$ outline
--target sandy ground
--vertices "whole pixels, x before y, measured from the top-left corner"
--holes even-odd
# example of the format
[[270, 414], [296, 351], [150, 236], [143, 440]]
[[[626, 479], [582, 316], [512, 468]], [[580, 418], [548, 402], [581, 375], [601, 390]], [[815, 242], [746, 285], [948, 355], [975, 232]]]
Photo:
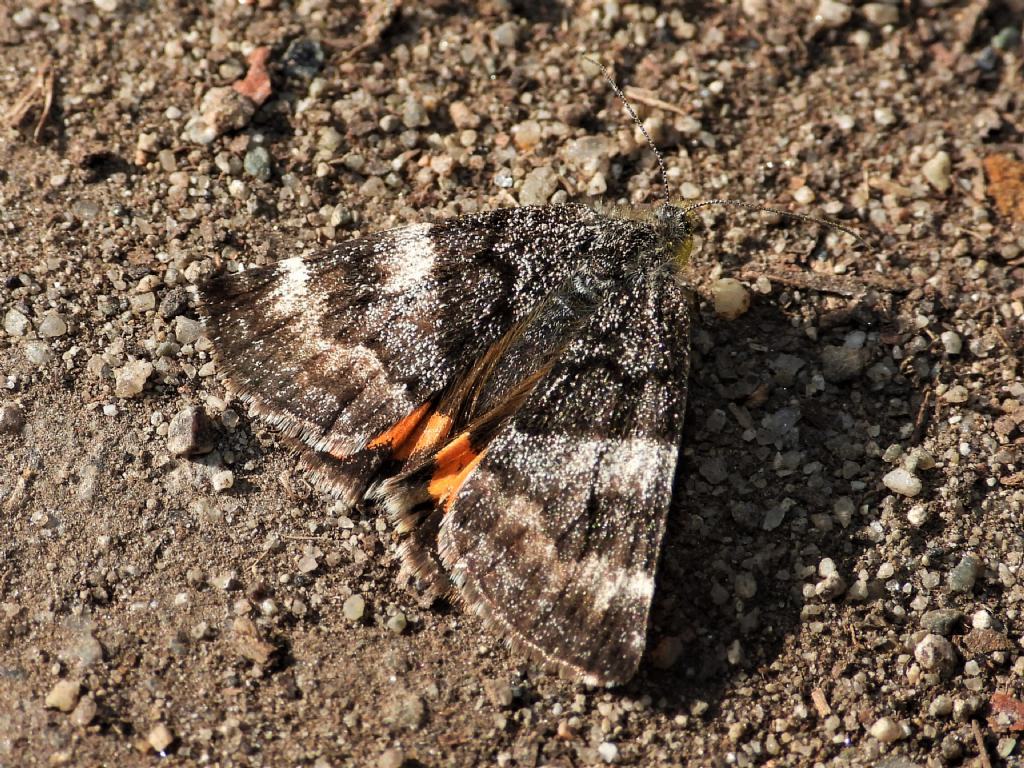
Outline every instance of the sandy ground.
[[[1020, 374], [1024, 310], [1024, 189], [1019, 2], [777, 3], [766, 0], [705, 4], [407, 2], [394, 14], [385, 3], [61, 1], [0, 7], [0, 408], [0, 765], [501, 765], [1014, 765], [1024, 724], [1024, 524], [1024, 387]], [[396, 538], [376, 509], [347, 510], [311, 491], [278, 438], [225, 395], [198, 327], [191, 287], [216, 269], [273, 262], [380, 228], [518, 203], [587, 199], [656, 203], [661, 189], [653, 157], [583, 53], [601, 58], [624, 85], [665, 156], [675, 198], [732, 197], [835, 218], [863, 232], [868, 248], [840, 234], [722, 209], [708, 210], [691, 277], [698, 306], [685, 452], [658, 580], [646, 659], [636, 680], [616, 691], [587, 689], [539, 671], [457, 606], [432, 605], [396, 583]], [[272, 93], [256, 111], [204, 102], [210, 90], [240, 81], [254, 47], [268, 46]], [[169, 422], [189, 406], [202, 409], [214, 423], [213, 452], [192, 459], [171, 453]], [[720, 276], [738, 278], [750, 289], [751, 310], [732, 321], [713, 312], [710, 290]]]

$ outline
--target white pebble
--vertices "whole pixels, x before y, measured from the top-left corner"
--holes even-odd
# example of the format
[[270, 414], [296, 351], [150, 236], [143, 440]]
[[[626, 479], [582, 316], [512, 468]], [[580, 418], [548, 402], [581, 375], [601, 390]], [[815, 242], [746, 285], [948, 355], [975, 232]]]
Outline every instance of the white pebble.
[[165, 724], [160, 723], [153, 727], [147, 735], [146, 740], [157, 753], [164, 753], [174, 740], [173, 734]]
[[817, 8], [815, 15], [815, 20], [827, 28], [834, 29], [839, 28], [847, 24], [850, 20], [852, 16], [852, 10], [849, 5], [835, 0], [821, 0]]
[[602, 760], [607, 763], [613, 763], [617, 761], [618, 757], [618, 748], [614, 743], [608, 742], [602, 742], [598, 747], [598, 753]]
[[232, 487], [234, 482], [234, 476], [232, 470], [223, 470], [213, 474], [211, 478], [211, 482], [213, 489], [217, 492], [222, 492]]
[[884, 126], [890, 126], [896, 123], [897, 121], [896, 115], [892, 109], [888, 107], [878, 107], [873, 110], [873, 118], [877, 125]]
[[973, 614], [972, 619], [972, 627], [976, 629], [991, 629], [993, 625], [993, 620], [991, 615], [986, 609], [980, 609]]
[[115, 395], [120, 398], [132, 398], [142, 392], [148, 379], [153, 371], [153, 364], [142, 359], [129, 362], [114, 372], [115, 378]]
[[895, 6], [884, 3], [867, 3], [859, 9], [868, 22], [875, 26], [882, 26], [896, 24], [899, 20], [899, 9]]
[[950, 156], [945, 151], [940, 151], [931, 159], [922, 166], [922, 174], [931, 186], [940, 192], [945, 192], [951, 187], [951, 163]]
[[903, 737], [904, 733], [902, 728], [892, 717], [881, 717], [870, 727], [870, 735], [884, 743], [891, 743], [896, 741]]
[[701, 196], [701, 191], [698, 186], [690, 182], [684, 182], [680, 187], [680, 193], [683, 198], [689, 200], [696, 199]]
[[54, 686], [45, 698], [45, 707], [51, 709], [56, 709], [63, 712], [69, 712], [74, 709], [80, 697], [81, 690], [81, 686], [78, 681], [66, 680], [60, 680]]
[[925, 524], [928, 520], [930, 516], [927, 507], [923, 505], [916, 505], [907, 511], [907, 519], [910, 524], [916, 527], [919, 527]]
[[745, 286], [737, 280], [730, 278], [723, 278], [718, 280], [712, 285], [711, 290], [716, 314], [727, 320], [734, 320], [747, 312], [750, 306], [750, 296]]
[[813, 190], [807, 186], [805, 184], [793, 192], [793, 198], [798, 204], [807, 205], [813, 202], [816, 196]]
[[883, 483], [887, 488], [893, 492], [904, 496], [913, 497], [918, 495], [922, 489], [922, 484], [921, 480], [903, 468], [897, 468], [886, 474], [883, 478]]
[[962, 350], [962, 338], [954, 331], [945, 331], [940, 334], [940, 339], [947, 354], [952, 355], [959, 355]]
[[965, 386], [961, 385], [953, 385], [943, 396], [943, 400], [955, 404], [959, 404], [967, 402], [969, 398], [969, 392]]
[[356, 593], [345, 600], [342, 607], [345, 618], [352, 622], [360, 621], [363, 617], [365, 609], [365, 599]]

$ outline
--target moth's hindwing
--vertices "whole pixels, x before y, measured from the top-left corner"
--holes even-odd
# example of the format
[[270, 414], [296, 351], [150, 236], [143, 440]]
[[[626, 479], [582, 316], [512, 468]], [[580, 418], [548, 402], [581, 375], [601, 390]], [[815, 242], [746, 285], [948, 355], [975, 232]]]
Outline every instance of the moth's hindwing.
[[[633, 675], [643, 655], [657, 559], [670, 502], [684, 415], [688, 368], [689, 303], [675, 275], [663, 270], [651, 270], [614, 289], [589, 315], [521, 402], [503, 410], [500, 403], [428, 461], [383, 485], [382, 492], [395, 509], [433, 502], [440, 506], [426, 521], [428, 534], [437, 538], [441, 562], [469, 606], [495, 623], [515, 644], [589, 682], [608, 685], [624, 682]], [[407, 546], [430, 574], [438, 568], [413, 539]]]

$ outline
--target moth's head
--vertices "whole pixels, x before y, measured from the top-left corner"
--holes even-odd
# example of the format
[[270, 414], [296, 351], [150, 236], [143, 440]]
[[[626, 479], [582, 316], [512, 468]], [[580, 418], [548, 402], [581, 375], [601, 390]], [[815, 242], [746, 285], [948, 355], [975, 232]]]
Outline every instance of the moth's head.
[[693, 249], [693, 236], [696, 226], [696, 218], [689, 210], [666, 203], [657, 208], [655, 212], [655, 218], [670, 252], [671, 259], [680, 268], [687, 265]]

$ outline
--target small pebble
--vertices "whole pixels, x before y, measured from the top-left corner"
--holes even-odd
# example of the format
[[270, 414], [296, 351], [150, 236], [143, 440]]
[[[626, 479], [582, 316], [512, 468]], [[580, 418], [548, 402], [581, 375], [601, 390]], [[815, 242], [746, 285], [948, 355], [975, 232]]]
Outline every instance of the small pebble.
[[365, 601], [363, 597], [357, 594], [353, 594], [343, 602], [343, 614], [346, 619], [353, 622], [357, 622], [362, 620], [365, 612]]
[[146, 740], [156, 753], [164, 753], [174, 741], [174, 736], [168, 727], [162, 723], [153, 727], [147, 735]]
[[199, 108], [199, 114], [192, 117], [185, 128], [186, 134], [191, 142], [202, 145], [210, 144], [217, 137], [227, 132], [241, 129], [249, 123], [256, 110], [256, 104], [252, 99], [229, 86], [213, 87], [204, 95]]
[[846, 582], [839, 573], [833, 572], [824, 578], [815, 585], [815, 594], [825, 600], [830, 600], [838, 597], [844, 594], [847, 588]]
[[400, 749], [396, 748], [389, 748], [380, 755], [377, 762], [377, 768], [402, 768], [406, 760], [404, 752]]
[[849, 601], [865, 601], [869, 596], [869, 591], [867, 582], [863, 580], [856, 580], [850, 587], [846, 596]]
[[816, 196], [813, 190], [809, 186], [804, 185], [794, 191], [793, 196], [794, 201], [801, 205], [808, 205], [815, 201]]
[[826, 28], [833, 29], [841, 28], [847, 24], [852, 17], [852, 10], [850, 6], [845, 3], [839, 2], [835, 0], [821, 0], [818, 5], [815, 15], [815, 20]]
[[517, 149], [523, 152], [528, 152], [533, 150], [541, 140], [541, 128], [539, 123], [533, 120], [526, 120], [512, 127], [513, 141]]
[[155, 294], [151, 291], [147, 291], [142, 293], [133, 295], [129, 297], [129, 304], [133, 313], [141, 315], [154, 310], [156, 307], [156, 301]]
[[861, 6], [860, 11], [868, 22], [875, 26], [882, 26], [896, 24], [899, 20], [899, 11], [896, 6], [883, 3], [868, 3]]
[[45, 704], [46, 708], [59, 710], [66, 713], [74, 710], [79, 701], [81, 690], [81, 685], [78, 681], [70, 680], [59, 680], [47, 695], [45, 699]]
[[875, 721], [870, 728], [870, 735], [884, 743], [891, 743], [901, 739], [904, 735], [902, 727], [892, 717], [882, 717]]
[[430, 121], [427, 111], [423, 105], [410, 94], [405, 103], [402, 112], [402, 122], [405, 127], [409, 129], [414, 129], [429, 125]]
[[18, 434], [23, 430], [25, 423], [24, 413], [19, 405], [15, 403], [4, 403], [0, 408], [0, 434]]
[[316, 558], [308, 552], [301, 557], [297, 564], [297, 568], [300, 573], [308, 574], [316, 571], [319, 566]]
[[923, 486], [921, 480], [904, 468], [896, 468], [885, 475], [882, 479], [883, 484], [891, 491], [898, 494], [909, 497], [917, 496], [921, 491]]
[[749, 292], [743, 284], [732, 278], [723, 278], [716, 281], [711, 288], [715, 313], [719, 316], [730, 321], [734, 320], [746, 313], [749, 309], [751, 301]]
[[243, 165], [244, 172], [262, 181], [267, 181], [271, 175], [271, 158], [267, 149], [262, 146], [258, 145], [249, 149], [244, 156]]
[[920, 626], [931, 633], [947, 637], [961, 628], [965, 619], [964, 613], [956, 609], [945, 608], [928, 611], [921, 616]]
[[917, 644], [914, 650], [914, 657], [923, 669], [935, 672], [944, 678], [950, 676], [954, 671], [957, 661], [957, 653], [951, 642], [944, 637], [936, 634], [928, 634]]
[[53, 360], [55, 356], [47, 343], [40, 341], [30, 341], [25, 344], [24, 353], [27, 360], [35, 365], [41, 366], [45, 365]]
[[71, 713], [70, 719], [73, 724], [80, 727], [85, 727], [91, 724], [97, 715], [97, 705], [92, 696], [87, 695], [82, 697]]
[[1012, 755], [1017, 745], [1017, 738], [1006, 736], [999, 739], [996, 746], [996, 753], [1004, 760]]
[[992, 39], [991, 44], [994, 49], [1001, 51], [1010, 51], [1016, 48], [1020, 44], [1022, 35], [1021, 30], [1016, 27], [1011, 25], [1002, 28]]
[[735, 577], [734, 584], [735, 591], [738, 596], [743, 599], [748, 599], [752, 598], [756, 595], [758, 586], [755, 578], [752, 573], [746, 572], [741, 572]]
[[35, 24], [38, 18], [37, 13], [33, 8], [28, 7], [24, 7], [12, 14], [10, 18], [14, 25], [20, 28], [28, 28]]
[[284, 72], [288, 75], [302, 79], [309, 80], [316, 76], [322, 67], [325, 59], [325, 55], [322, 46], [318, 41], [306, 38], [299, 38], [291, 42], [285, 52], [283, 59]]
[[685, 649], [681, 637], [670, 635], [661, 638], [650, 654], [652, 663], [657, 669], [668, 669], [673, 667], [682, 656]]
[[947, 717], [953, 712], [953, 698], [945, 694], [940, 694], [929, 704], [928, 711], [930, 716], [935, 717]]
[[142, 392], [148, 379], [154, 370], [151, 362], [140, 360], [135, 360], [128, 363], [114, 371], [115, 381], [115, 387], [114, 394], [120, 398], [133, 398]]
[[844, 345], [825, 345], [821, 351], [822, 373], [826, 381], [833, 383], [843, 383], [857, 378], [862, 374], [868, 360], [868, 350], [855, 348]]
[[956, 593], [966, 593], [972, 591], [981, 569], [981, 563], [974, 557], [969, 555], [963, 557], [956, 567], [951, 569], [948, 575], [947, 580], [950, 590]]
[[421, 696], [409, 693], [400, 693], [386, 706], [383, 712], [383, 718], [385, 722], [406, 730], [414, 731], [422, 727], [427, 722], [428, 712], [426, 703]]
[[888, 107], [876, 107], [873, 111], [873, 117], [876, 124], [884, 127], [893, 125], [897, 122], [897, 118], [893, 110]]
[[964, 385], [954, 385], [947, 390], [943, 396], [944, 401], [955, 404], [962, 404], [968, 402], [970, 395], [969, 391]]
[[188, 310], [189, 304], [189, 298], [188, 291], [183, 287], [179, 286], [167, 292], [161, 300], [159, 306], [159, 314], [165, 320], [169, 321], [181, 315]]
[[193, 456], [208, 453], [214, 449], [216, 436], [209, 418], [201, 408], [191, 406], [176, 414], [170, 421], [167, 431], [167, 448], [173, 455], [182, 456]]
[[52, 312], [46, 314], [40, 324], [38, 330], [41, 337], [48, 338], [54, 338], [62, 336], [67, 333], [68, 327], [64, 319], [59, 313]]
[[910, 524], [916, 527], [921, 527], [928, 521], [930, 516], [928, 508], [923, 505], [915, 505], [908, 510], [907, 515], [907, 519]]
[[238, 588], [238, 579], [236, 571], [227, 571], [213, 576], [210, 580], [210, 584], [214, 587], [223, 591], [230, 591]]
[[518, 197], [521, 205], [546, 205], [558, 187], [558, 176], [550, 166], [545, 165], [534, 169], [527, 174], [523, 181]]
[[231, 636], [233, 646], [240, 656], [247, 659], [260, 666], [267, 666], [278, 651], [278, 647], [262, 638], [255, 623], [246, 616], [237, 616], [232, 623]]
[[515, 46], [518, 38], [518, 26], [513, 22], [505, 22], [492, 30], [491, 35], [492, 39], [497, 46], [501, 48], [511, 48]]
[[407, 619], [404, 613], [399, 612], [389, 618], [386, 624], [390, 632], [401, 635], [405, 630], [407, 626]]
[[483, 685], [485, 693], [491, 704], [497, 708], [507, 708], [511, 707], [515, 699], [515, 692], [509, 682], [503, 679], [486, 679]]
[[985, 609], [981, 609], [972, 614], [972, 626], [976, 629], [991, 629], [993, 625], [993, 619], [991, 613]]
[[934, 157], [925, 163], [922, 167], [922, 173], [929, 184], [939, 192], [945, 192], [951, 187], [951, 162], [949, 154], [943, 151], [936, 153]]
[[232, 471], [226, 469], [214, 473], [211, 478], [211, 484], [215, 492], [219, 493], [230, 489], [234, 483], [234, 475]]
[[942, 344], [947, 354], [952, 355], [959, 355], [962, 350], [962, 339], [956, 332], [949, 330], [941, 333], [940, 338]]
[[478, 128], [481, 123], [481, 119], [465, 102], [459, 101], [454, 101], [449, 107], [449, 115], [455, 127], [461, 130]]
[[599, 755], [605, 763], [615, 763], [618, 759], [619, 751], [616, 745], [611, 742], [602, 742], [597, 749]]
[[5, 315], [4, 320], [4, 329], [7, 334], [11, 336], [18, 337], [24, 336], [31, 326], [29, 319], [23, 313], [16, 309], [9, 309]]
[[174, 320], [174, 329], [175, 337], [181, 345], [194, 344], [200, 336], [202, 331], [202, 324], [193, 319], [179, 315]]

